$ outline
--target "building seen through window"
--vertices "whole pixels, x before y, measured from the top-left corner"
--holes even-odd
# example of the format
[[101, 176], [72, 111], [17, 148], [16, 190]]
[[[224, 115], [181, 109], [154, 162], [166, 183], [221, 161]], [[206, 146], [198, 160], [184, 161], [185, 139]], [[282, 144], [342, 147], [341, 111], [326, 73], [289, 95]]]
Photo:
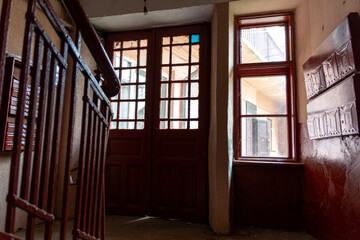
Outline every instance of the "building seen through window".
[[294, 134], [293, 123], [294, 119], [293, 98], [292, 90], [293, 86], [293, 71], [294, 67], [292, 50], [291, 35], [292, 14], [285, 14], [285, 15], [245, 17], [241, 17], [237, 18], [238, 27], [236, 35], [238, 44], [237, 48], [235, 89], [239, 91], [236, 95], [235, 104], [235, 138], [236, 158], [239, 159], [285, 160], [294, 159]]

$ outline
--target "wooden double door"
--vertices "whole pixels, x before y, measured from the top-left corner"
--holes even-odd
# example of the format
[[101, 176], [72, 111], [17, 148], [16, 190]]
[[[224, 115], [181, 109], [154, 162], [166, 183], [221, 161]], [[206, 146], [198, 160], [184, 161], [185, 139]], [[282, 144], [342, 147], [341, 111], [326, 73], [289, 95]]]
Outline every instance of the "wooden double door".
[[108, 214], [142, 216], [146, 215], [179, 219], [199, 222], [207, 220], [208, 197], [207, 190], [207, 145], [209, 109], [209, 62], [210, 58], [208, 41], [209, 37], [209, 26], [205, 24], [191, 26], [159, 29], [146, 31], [119, 33], [109, 35], [106, 42], [106, 48], [122, 83], [119, 95], [111, 99], [114, 116], [111, 125], [106, 166], [106, 208]]

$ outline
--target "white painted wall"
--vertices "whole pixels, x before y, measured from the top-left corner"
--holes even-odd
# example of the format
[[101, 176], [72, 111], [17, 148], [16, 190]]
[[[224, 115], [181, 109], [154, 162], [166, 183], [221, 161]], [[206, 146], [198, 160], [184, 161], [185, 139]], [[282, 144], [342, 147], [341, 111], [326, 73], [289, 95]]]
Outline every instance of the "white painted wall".
[[[142, 13], [143, 11], [144, 1], [142, 0], [131, 1], [127, 0], [102, 0], [100, 5], [99, 0], [82, 0], [84, 7], [90, 18], [106, 16], [111, 16], [127, 14], [134, 13]], [[233, 0], [175, 0], [147, 0], [147, 7], [149, 11], [166, 10], [173, 9], [177, 9], [195, 6], [225, 2], [231, 1]]]

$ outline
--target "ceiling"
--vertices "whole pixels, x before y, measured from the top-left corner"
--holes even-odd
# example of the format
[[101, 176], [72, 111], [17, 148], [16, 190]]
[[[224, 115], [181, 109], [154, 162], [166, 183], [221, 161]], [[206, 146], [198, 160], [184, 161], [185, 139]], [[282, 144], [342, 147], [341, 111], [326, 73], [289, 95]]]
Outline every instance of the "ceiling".
[[229, 5], [234, 9], [234, 14], [240, 14], [270, 11], [295, 9], [298, 4], [301, 0], [241, 0], [237, 1], [227, 0], [146, 0], [147, 3], [148, 15], [143, 15], [144, 0], [90, 0], [81, 0], [87, 13], [90, 17], [90, 21], [97, 27], [108, 32], [153, 28], [157, 27], [168, 26], [191, 24], [211, 21], [214, 4], [225, 2], [233, 2]]

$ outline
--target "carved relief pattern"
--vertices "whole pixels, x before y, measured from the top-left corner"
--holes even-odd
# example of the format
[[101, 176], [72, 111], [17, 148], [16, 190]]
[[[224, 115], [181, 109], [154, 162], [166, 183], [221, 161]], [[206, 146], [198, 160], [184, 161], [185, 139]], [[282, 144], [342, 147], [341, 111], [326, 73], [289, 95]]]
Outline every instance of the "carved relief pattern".
[[320, 45], [303, 65], [304, 79], [307, 97], [310, 101], [307, 104], [307, 110], [308, 116], [307, 121], [308, 133], [310, 139], [320, 139], [330, 137], [344, 136], [360, 134], [360, 128], [359, 123], [360, 115], [360, 106], [356, 106], [356, 101], [360, 101], [360, 52], [358, 48], [359, 38], [358, 14], [355, 14], [353, 21], [350, 16], [341, 23]]
[[358, 125], [358, 121], [356, 111], [356, 104], [355, 102], [351, 102], [341, 107], [340, 108], [340, 113], [341, 123], [342, 135], [346, 135], [355, 134], [359, 133]]
[[[335, 83], [351, 73], [355, 70], [355, 65], [352, 47], [351, 41], [349, 41], [335, 52], [330, 55], [325, 61], [321, 63], [319, 67], [311, 73], [306, 73], [305, 80], [306, 89], [307, 93], [307, 98], [309, 99], [317, 95], [326, 89], [330, 87]], [[310, 82], [309, 77], [312, 77]]]
[[323, 67], [325, 77], [326, 87], [330, 87], [333, 84], [338, 80], [339, 80], [338, 68], [337, 66], [335, 54], [332, 54], [323, 64], [322, 63]]
[[355, 68], [352, 53], [352, 47], [351, 42], [347, 42], [344, 47], [336, 53], [336, 56], [339, 67], [339, 73], [341, 78], [346, 76], [349, 73]]
[[328, 136], [328, 130], [327, 126], [326, 113], [321, 113], [317, 116], [319, 116], [319, 137], [322, 138], [323, 138]]
[[305, 80], [305, 84], [307, 97], [308, 99], [312, 97], [314, 94], [312, 83], [311, 78], [309, 75]]
[[332, 110], [326, 112], [326, 118], [328, 131], [328, 135], [331, 136], [340, 136], [341, 134], [340, 127], [339, 108]]
[[323, 73], [322, 68], [318, 67], [314, 73], [312, 73], [312, 82], [314, 93], [315, 94], [319, 93], [321, 91], [326, 87], [324, 81]]
[[315, 123], [314, 118], [315, 120], [314, 116], [309, 116], [307, 122], [308, 132], [310, 140], [311, 139], [316, 139], [318, 136], [315, 130]]

